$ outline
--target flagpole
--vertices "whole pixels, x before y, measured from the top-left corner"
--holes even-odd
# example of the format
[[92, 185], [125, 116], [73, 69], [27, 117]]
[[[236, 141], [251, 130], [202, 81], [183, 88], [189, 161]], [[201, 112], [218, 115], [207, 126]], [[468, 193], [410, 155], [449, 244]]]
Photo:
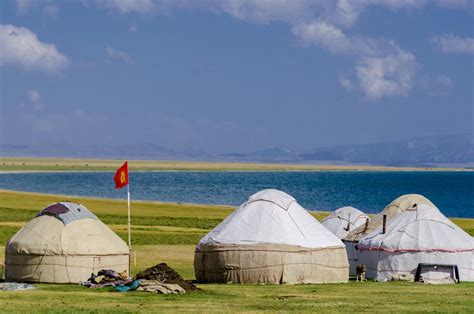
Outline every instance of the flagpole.
[[131, 276], [131, 262], [132, 256], [131, 237], [131, 212], [130, 199], [130, 195], [129, 182], [127, 182], [127, 193], [128, 213], [128, 239], [129, 253], [130, 251], [129, 258], [129, 275], [127, 276]]
[[131, 246], [131, 212], [130, 199], [130, 195], [129, 184], [127, 184], [127, 190], [128, 208], [128, 245], [131, 252], [132, 247]]

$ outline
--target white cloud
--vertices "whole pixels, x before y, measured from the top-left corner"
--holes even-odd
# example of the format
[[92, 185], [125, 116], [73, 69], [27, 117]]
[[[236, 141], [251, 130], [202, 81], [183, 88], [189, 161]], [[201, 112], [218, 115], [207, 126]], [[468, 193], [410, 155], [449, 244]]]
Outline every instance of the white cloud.
[[318, 45], [322, 46], [332, 52], [338, 53], [342, 53], [349, 52], [351, 48], [350, 41], [344, 33], [339, 29], [334, 26], [323, 21], [315, 21], [308, 24], [301, 24], [297, 26], [293, 27], [292, 31], [295, 36], [303, 41], [304, 43]]
[[[355, 3], [351, 1], [347, 0], [340, 0], [336, 2], [336, 7], [334, 13], [330, 14], [329, 18], [346, 26], [352, 26], [356, 22], [364, 7], [363, 2]], [[332, 19], [331, 17], [332, 14]]]
[[59, 11], [60, 11], [58, 6], [52, 5], [48, 5], [44, 7], [42, 12], [44, 16], [55, 19], [59, 15]]
[[393, 10], [417, 8], [423, 7], [427, 1], [423, 0], [226, 0], [203, 0], [199, 1], [191, 0], [161, 0], [156, 2], [156, 7], [161, 11], [167, 12], [177, 9], [187, 8], [188, 9], [204, 9], [216, 13], [227, 13], [238, 19], [249, 21], [262, 23], [277, 22], [285, 22], [294, 25], [302, 23], [306, 23], [316, 19], [322, 19], [334, 24], [345, 27], [352, 27], [368, 6], [378, 6], [387, 8]]
[[392, 41], [382, 38], [373, 38], [356, 35], [348, 35], [334, 25], [331, 24], [325, 21], [312, 21], [311, 23], [301, 24], [293, 27], [292, 31], [295, 37], [299, 39], [304, 45], [314, 45], [324, 47], [332, 53], [354, 55], [382, 55], [392, 51], [397, 47]]
[[96, 4], [100, 7], [113, 11], [117, 11], [122, 14], [131, 13], [148, 13], [153, 10], [154, 4], [152, 0], [95, 0]]
[[[414, 55], [399, 48], [393, 41], [382, 38], [372, 38], [354, 35], [347, 35], [340, 29], [335, 26], [324, 21], [315, 21], [311, 23], [298, 25], [293, 28], [293, 34], [303, 42], [303, 43], [320, 46], [335, 54], [343, 54], [355, 56], [356, 61], [355, 72], [358, 83], [358, 88], [364, 92], [366, 98], [370, 100], [378, 100], [384, 96], [406, 95], [413, 86], [418, 66]], [[339, 77], [339, 83], [347, 90], [352, 90], [356, 88], [356, 84], [344, 77]]]
[[413, 86], [416, 72], [418, 67], [413, 54], [399, 49], [398, 54], [394, 54], [383, 57], [367, 57], [361, 59], [355, 69], [362, 89], [369, 100], [377, 100], [385, 96], [402, 95], [406, 95]]
[[433, 38], [432, 41], [441, 48], [442, 51], [446, 53], [461, 53], [474, 54], [474, 38], [470, 37], [459, 37], [452, 34], [443, 34], [445, 35], [438, 36]]
[[264, 23], [279, 21], [290, 23], [300, 22], [305, 19], [310, 20], [314, 18], [314, 14], [333, 0], [198, 0], [144, 0], [140, 1], [126, 0], [82, 0], [86, 4], [94, 1], [99, 7], [117, 11], [121, 13], [153, 13], [164, 14], [179, 10], [202, 10], [218, 14], [227, 13], [238, 19], [243, 20]]
[[410, 52], [402, 50], [395, 42], [388, 38], [375, 38], [347, 33], [356, 23], [362, 14], [370, 7], [379, 7], [393, 11], [406, 10], [418, 10], [431, 5], [447, 7], [466, 7], [466, 0], [454, 0], [450, 3], [446, 0], [429, 1], [425, 0], [226, 0], [203, 0], [199, 1], [189, 0], [157, 0], [153, 2], [134, 2], [134, 6], [139, 5], [148, 6], [147, 10], [127, 7], [123, 4], [129, 2], [124, 0], [98, 0], [102, 7], [114, 8], [122, 13], [133, 12], [143, 12], [153, 9], [153, 12], [168, 13], [178, 9], [205, 10], [218, 14], [228, 13], [235, 18], [246, 21], [261, 23], [282, 22], [286, 23], [290, 26], [295, 37], [303, 44], [322, 47], [332, 53], [352, 56], [355, 62], [354, 71], [354, 80], [339, 78], [341, 85], [347, 89], [359, 89], [363, 91], [368, 99], [375, 100], [385, 96], [398, 95], [405, 95], [413, 86], [418, 67], [415, 56]]
[[123, 51], [118, 50], [113, 48], [110, 46], [106, 46], [106, 52], [107, 54], [110, 58], [119, 60], [129, 64], [133, 64], [135, 62], [134, 61], [128, 54]]
[[[322, 19], [337, 25], [345, 27], [352, 27], [356, 22], [361, 14], [370, 6], [378, 6], [387, 8], [393, 10], [420, 8], [424, 6], [427, 2], [426, 0], [321, 0], [246, 0], [212, 1], [208, 0], [203, 2], [212, 11], [224, 11], [239, 19], [260, 22], [270, 22], [279, 21], [289, 23], [293, 25], [317, 19]], [[184, 0], [178, 1], [164, 1], [170, 6], [195, 6], [195, 1]]]
[[[435, 5], [450, 8], [459, 8], [464, 9], [473, 7], [471, 0], [351, 0], [198, 0], [82, 0], [83, 4], [95, 3], [98, 7], [124, 14], [131, 13], [168, 13], [180, 9], [191, 9], [206, 10], [217, 14], [226, 13], [238, 19], [260, 23], [285, 22], [294, 25], [317, 19], [322, 19], [341, 27], [349, 28], [353, 26], [368, 7], [374, 6], [388, 9], [393, 11], [421, 9], [429, 5]], [[18, 0], [22, 1], [32, 1], [30, 0]]]
[[327, 20], [340, 26], [347, 27], [351, 27], [356, 23], [360, 16], [362, 14], [371, 6], [376, 6], [385, 8], [394, 11], [420, 9], [424, 7], [428, 2], [427, 0], [339, 0], [332, 2], [333, 6], [328, 10], [324, 17]]
[[14, 65], [19, 66], [27, 70], [37, 70], [46, 72], [57, 73], [68, 67], [69, 61], [67, 57], [57, 50], [54, 44], [43, 43], [38, 39], [36, 34], [32, 32], [28, 29], [23, 27], [18, 27], [11, 25], [0, 25], [0, 66], [7, 65]]

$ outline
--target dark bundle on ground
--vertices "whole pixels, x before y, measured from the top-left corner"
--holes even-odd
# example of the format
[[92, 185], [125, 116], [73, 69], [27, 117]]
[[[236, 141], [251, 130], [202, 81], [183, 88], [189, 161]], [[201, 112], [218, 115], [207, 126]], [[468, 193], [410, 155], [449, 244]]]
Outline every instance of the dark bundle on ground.
[[183, 288], [187, 292], [201, 290], [192, 283], [183, 279], [175, 270], [170, 267], [165, 263], [160, 263], [141, 272], [137, 274], [134, 278], [134, 280], [139, 279], [156, 280], [162, 283], [177, 284]]

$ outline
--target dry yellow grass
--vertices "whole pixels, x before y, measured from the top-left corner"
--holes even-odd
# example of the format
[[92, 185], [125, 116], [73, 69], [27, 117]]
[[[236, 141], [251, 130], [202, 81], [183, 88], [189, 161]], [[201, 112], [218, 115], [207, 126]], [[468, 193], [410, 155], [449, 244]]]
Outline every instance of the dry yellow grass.
[[[375, 166], [353, 165], [332, 165], [265, 163], [220, 162], [202, 162], [180, 161], [135, 160], [129, 160], [129, 167], [131, 171], [188, 170], [217, 171], [301, 171], [356, 170], [379, 171], [441, 171], [445, 170], [456, 171], [467, 171], [470, 169], [458, 168], [436, 168], [414, 167], [391, 167]], [[0, 171], [112, 171], [119, 167], [124, 160], [86, 159], [60, 158], [37, 158], [15, 157], [0, 157]]]

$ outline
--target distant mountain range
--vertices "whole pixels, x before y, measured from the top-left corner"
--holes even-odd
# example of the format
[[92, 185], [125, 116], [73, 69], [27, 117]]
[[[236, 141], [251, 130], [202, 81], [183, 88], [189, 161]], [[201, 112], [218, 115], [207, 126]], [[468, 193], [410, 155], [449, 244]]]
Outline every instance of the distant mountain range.
[[359, 145], [347, 145], [315, 149], [311, 152], [299, 155], [305, 160], [330, 160], [357, 163], [366, 163], [388, 165], [406, 165], [439, 164], [465, 164], [474, 163], [474, 136], [471, 134], [463, 134], [459, 135], [449, 135], [421, 137], [391, 142]]
[[135, 159], [222, 161], [300, 163], [357, 164], [366, 164], [396, 166], [425, 166], [448, 165], [474, 167], [474, 136], [470, 134], [457, 134], [420, 137], [398, 141], [356, 145], [344, 145], [318, 148], [301, 152], [295, 152], [278, 147], [268, 148], [247, 153], [236, 153], [212, 154], [202, 151], [169, 149], [152, 143], [140, 143], [124, 145], [77, 145], [67, 144], [35, 145], [0, 145], [0, 156], [52, 157], [99, 158], [122, 159], [126, 158]]

